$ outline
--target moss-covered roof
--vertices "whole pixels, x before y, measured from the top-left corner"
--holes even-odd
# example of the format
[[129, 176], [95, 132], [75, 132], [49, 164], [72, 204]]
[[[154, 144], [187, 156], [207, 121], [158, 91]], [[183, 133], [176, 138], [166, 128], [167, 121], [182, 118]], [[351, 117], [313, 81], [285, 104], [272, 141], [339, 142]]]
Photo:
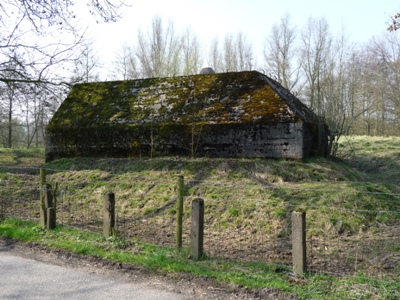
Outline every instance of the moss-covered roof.
[[50, 122], [48, 129], [59, 127], [93, 127], [113, 125], [139, 125], [151, 122], [160, 123], [172, 123], [191, 124], [195, 123], [216, 124], [261, 123], [265, 124], [303, 121], [308, 122], [315, 122], [315, 115], [295, 97], [282, 87], [279, 83], [256, 71], [225, 73], [164, 78], [156, 78], [122, 81], [86, 83], [75, 85]]

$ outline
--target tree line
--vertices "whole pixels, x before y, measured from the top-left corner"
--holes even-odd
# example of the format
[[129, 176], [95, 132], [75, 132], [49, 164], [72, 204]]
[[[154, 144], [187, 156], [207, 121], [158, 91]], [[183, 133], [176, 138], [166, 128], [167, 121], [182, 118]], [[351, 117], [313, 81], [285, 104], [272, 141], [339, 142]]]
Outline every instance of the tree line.
[[214, 39], [205, 46], [200, 44], [198, 36], [188, 27], [181, 32], [176, 31], [172, 21], [165, 22], [159, 17], [155, 17], [147, 30], [138, 29], [136, 40], [122, 46], [115, 58], [110, 76], [114, 79], [130, 79], [198, 74], [202, 66], [206, 65], [213, 68], [216, 72], [229, 72], [249, 70], [257, 70], [273, 77], [310, 107], [330, 128], [331, 155], [337, 155], [338, 140], [341, 136], [351, 134], [387, 136], [400, 134], [400, 81], [400, 40], [397, 32], [384, 32], [381, 36], [371, 38], [368, 42], [361, 44], [351, 42], [344, 29], [338, 36], [333, 36], [326, 18], [309, 18], [303, 28], [299, 28], [291, 22], [291, 15], [285, 14], [278, 22], [274, 24], [265, 37], [262, 58], [258, 60], [252, 44], [244, 33], [228, 34], [221, 40]]
[[78, 64], [85, 49], [85, 29], [81, 27], [77, 13], [78, 9], [77, 4], [85, 5], [87, 14], [94, 18], [98, 22], [113, 22], [121, 18], [120, 9], [126, 5], [123, 0], [89, 0], [83, 1], [71, 0], [55, 1], [29, 0], [1, 0], [0, 5], [0, 147], [43, 147], [45, 133], [44, 128], [71, 86], [77, 81], [76, 77], [70, 75], [74, 65]]
[[[116, 54], [108, 75], [114, 80], [118, 80], [198, 74], [204, 65], [211, 67], [217, 72], [229, 72], [249, 70], [257, 70], [277, 80], [311, 108], [330, 127], [332, 154], [336, 155], [339, 136], [351, 134], [376, 135], [400, 135], [400, 129], [400, 81], [400, 41], [397, 32], [387, 32], [363, 44], [352, 43], [344, 30], [334, 37], [325, 18], [309, 18], [304, 27], [300, 28], [292, 24], [290, 14], [286, 14], [266, 32], [262, 56], [255, 52], [252, 43], [244, 33], [228, 34], [221, 40], [216, 39], [209, 41], [207, 45], [202, 45], [200, 39], [190, 27], [178, 31], [172, 21], [156, 16], [146, 29], [138, 28], [136, 36], [130, 43], [122, 45]], [[43, 147], [44, 128], [73, 83], [99, 80], [102, 64], [92, 43], [86, 41], [75, 25], [69, 25], [74, 19], [72, 15], [65, 19], [69, 22], [54, 25], [60, 30], [70, 30], [69, 41], [53, 41], [48, 44], [31, 44], [22, 49], [7, 46], [13, 38], [18, 42], [24, 35], [16, 35], [10, 28], [17, 32], [20, 27], [16, 25], [5, 27], [10, 34], [8, 40], [2, 37], [0, 47], [0, 147], [30, 146]], [[39, 52], [30, 56], [24, 55], [32, 47]], [[44, 27], [34, 26], [33, 31], [48, 32]], [[104, 21], [113, 20], [109, 15]], [[0, 24], [6, 24], [4, 16]], [[10, 2], [20, 2], [16, 0], [6, 0]], [[115, 12], [112, 18], [118, 18]]]

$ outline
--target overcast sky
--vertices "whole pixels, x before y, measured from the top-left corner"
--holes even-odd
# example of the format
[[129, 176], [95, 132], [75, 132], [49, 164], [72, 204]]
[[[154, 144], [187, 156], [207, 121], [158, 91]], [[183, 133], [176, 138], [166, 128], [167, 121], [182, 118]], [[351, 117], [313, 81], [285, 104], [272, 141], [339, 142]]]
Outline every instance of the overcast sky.
[[162, 17], [164, 21], [173, 20], [177, 33], [189, 25], [200, 39], [202, 46], [214, 38], [223, 39], [226, 34], [230, 33], [234, 35], [239, 32], [244, 33], [252, 44], [257, 56], [261, 54], [265, 39], [270, 31], [272, 25], [278, 22], [286, 12], [292, 16], [292, 23], [301, 29], [309, 17], [317, 18], [326, 17], [334, 37], [338, 34], [343, 26], [351, 41], [362, 43], [385, 32], [390, 17], [400, 9], [400, 2], [393, 0], [274, 0], [146, 0], [126, 0], [127, 3], [131, 3], [131, 7], [125, 9], [123, 19], [114, 24], [93, 25], [89, 31], [90, 35], [95, 41], [100, 55], [105, 62], [110, 61], [125, 41], [131, 43], [135, 42], [137, 31], [139, 27], [145, 30], [149, 27], [153, 18], [157, 15]]

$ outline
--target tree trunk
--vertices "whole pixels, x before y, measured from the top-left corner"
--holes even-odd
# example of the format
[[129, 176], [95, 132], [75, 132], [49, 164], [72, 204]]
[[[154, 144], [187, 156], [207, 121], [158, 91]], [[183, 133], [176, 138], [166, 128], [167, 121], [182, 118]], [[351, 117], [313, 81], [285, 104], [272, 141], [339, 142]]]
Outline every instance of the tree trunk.
[[[10, 91], [9, 100], [9, 104], [8, 121], [8, 148], [12, 148], [12, 125], [13, 107], [13, 91]], [[11, 87], [8, 88], [11, 89]]]

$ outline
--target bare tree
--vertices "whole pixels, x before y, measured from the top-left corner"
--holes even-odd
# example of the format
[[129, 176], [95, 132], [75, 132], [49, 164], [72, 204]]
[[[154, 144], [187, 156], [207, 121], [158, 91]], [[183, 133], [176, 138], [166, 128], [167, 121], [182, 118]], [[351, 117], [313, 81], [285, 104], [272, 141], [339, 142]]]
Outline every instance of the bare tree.
[[298, 59], [298, 50], [295, 45], [296, 43], [296, 29], [291, 23], [291, 17], [289, 14], [285, 14], [281, 19], [279, 23], [274, 24], [270, 34], [266, 41], [264, 49], [264, 57], [267, 64], [267, 70], [276, 76], [278, 81], [282, 83], [283, 86], [292, 91], [299, 82], [300, 78], [301, 62], [294, 60]]
[[208, 65], [213, 68], [215, 72], [223, 72], [224, 68], [222, 62], [222, 56], [221, 52], [219, 48], [219, 43], [217, 38], [216, 38], [211, 41], [209, 48], [209, 51], [207, 61]]
[[136, 59], [134, 47], [129, 45], [125, 43], [121, 48], [116, 54], [116, 57], [113, 63], [113, 68], [112, 72], [111, 77], [115, 79], [121, 79], [125, 80], [130, 79], [135, 79], [141, 77], [138, 68], [138, 64]]
[[[54, 69], [59, 70], [66, 61], [73, 61], [71, 53], [82, 40], [82, 31], [77, 20], [74, 10], [76, 0], [56, 1], [48, 1], [34, 0], [30, 1], [12, 0], [3, 0], [0, 6], [0, 30], [2, 34], [0, 38], [0, 81], [39, 82], [46, 83], [63, 81], [59, 78], [54, 78]], [[123, 4], [118, 0], [88, 0], [89, 11], [100, 20], [107, 21], [114, 21], [119, 17], [117, 10]], [[24, 57], [24, 61], [15, 61], [16, 65], [24, 65], [24, 72], [7, 68], [7, 61], [17, 57]]]
[[310, 16], [305, 28], [302, 32], [301, 37], [302, 44], [301, 49], [302, 60], [305, 62], [301, 65], [306, 76], [306, 93], [310, 106], [316, 113], [319, 118], [318, 129], [318, 149], [320, 149], [320, 154], [328, 154], [322, 152], [325, 148], [325, 138], [326, 134], [325, 121], [326, 116], [325, 111], [326, 98], [324, 94], [324, 88], [326, 88], [326, 80], [328, 80], [328, 70], [331, 68], [329, 59], [330, 55], [332, 39], [330, 35], [328, 23], [324, 18], [318, 20], [312, 19]]
[[254, 69], [254, 55], [252, 45], [248, 40], [245, 34], [240, 32], [235, 36], [231, 34], [226, 34], [223, 41], [222, 48], [221, 50], [220, 45], [217, 39], [213, 39], [209, 47], [207, 62], [209, 66], [213, 68], [217, 72], [234, 72], [241, 71], [250, 70]]
[[100, 59], [97, 54], [93, 47], [93, 42], [84, 42], [81, 46], [81, 52], [75, 61], [75, 66], [73, 74], [72, 83], [85, 82], [95, 81], [99, 79], [99, 70], [102, 66]]
[[329, 53], [327, 67], [323, 75], [320, 94], [323, 100], [322, 115], [330, 130], [330, 136], [329, 140], [330, 144], [331, 155], [336, 156], [338, 150], [339, 140], [343, 135], [348, 135], [357, 118], [361, 115], [360, 107], [357, 104], [360, 94], [359, 73], [357, 67], [357, 62], [356, 58], [358, 55], [354, 45], [349, 42], [344, 30], [333, 44], [332, 49]]
[[[0, 82], [0, 99], [2, 110], [6, 112], [5, 116], [3, 116], [3, 121], [4, 125], [3, 132], [3, 140], [6, 147], [12, 148], [14, 139], [13, 139], [15, 126], [17, 102], [21, 96], [20, 96], [23, 89], [23, 83], [16, 81], [7, 81], [3, 82]], [[7, 74], [7, 72], [12, 73], [16, 72], [22, 74], [25, 72], [25, 66], [18, 63], [25, 60], [22, 58], [15, 55], [9, 59], [9, 61], [3, 63], [5, 71], [2, 71]], [[15, 76], [14, 74], [11, 76]]]
[[228, 72], [232, 72], [237, 71], [238, 67], [238, 62], [237, 49], [235, 43], [234, 37], [230, 34], [227, 34], [224, 39], [223, 50], [223, 59], [224, 71]]
[[138, 43], [136, 53], [138, 59], [139, 67], [143, 76], [146, 77], [156, 77], [171, 76], [180, 73], [180, 40], [175, 31], [173, 22], [169, 21], [166, 28], [160, 16], [157, 16], [153, 18], [150, 31], [144, 32], [140, 29], [138, 31]]
[[151, 55], [148, 51], [154, 51], [149, 44], [144, 33], [143, 33], [141, 29], [138, 29], [138, 42], [136, 50], [136, 54], [140, 71], [141, 75], [144, 77], [154, 77], [156, 72], [153, 68], [153, 64]]
[[307, 99], [308, 97], [310, 107], [316, 111], [319, 116], [323, 116], [323, 98], [321, 93], [322, 89], [322, 84], [323, 78], [327, 69], [327, 64], [330, 53], [332, 41], [328, 23], [324, 17], [318, 20], [310, 18], [309, 19], [301, 35], [302, 46], [301, 47], [301, 54], [303, 63], [302, 66], [307, 82]]
[[254, 66], [254, 55], [252, 47], [252, 45], [248, 40], [246, 36], [246, 35], [241, 32], [239, 32], [236, 36], [237, 61], [237, 71], [244, 71], [253, 70]]
[[8, 122], [7, 129], [8, 133], [7, 138], [7, 146], [8, 148], [12, 148], [13, 142], [12, 144], [13, 138], [12, 140], [13, 132], [13, 119], [15, 118], [13, 114], [14, 114], [14, 105], [17, 98], [18, 92], [18, 88], [16, 84], [11, 82], [8, 82], [6, 86], [5, 92], [6, 98], [7, 103], [8, 101], [8, 117], [7, 124]]
[[183, 74], [185, 75], [198, 74], [201, 66], [200, 59], [200, 46], [198, 38], [192, 31], [188, 26], [184, 32], [181, 39], [182, 58], [183, 68]]
[[389, 34], [384, 36], [386, 40], [387, 56], [386, 54], [387, 62], [387, 70], [385, 79], [387, 87], [386, 92], [386, 99], [385, 104], [387, 111], [387, 123], [388, 129], [387, 134], [400, 134], [400, 40], [398, 35], [393, 35]]
[[400, 70], [400, 41], [396, 35], [388, 34], [379, 39], [375, 38], [368, 44], [368, 49], [373, 59], [373, 68], [374, 80], [369, 84], [373, 84], [374, 88], [375, 118], [375, 125], [374, 134], [398, 134], [400, 131], [399, 117], [400, 107], [400, 100], [399, 91], [400, 78], [399, 74]]
[[[68, 65], [73, 63], [78, 55], [76, 51], [83, 40], [84, 31], [80, 26], [79, 21], [75, 13], [77, 0], [53, 1], [31, 0], [2, 0], [0, 4], [0, 85], [3, 109], [5, 106], [4, 99], [11, 101], [7, 103], [8, 116], [6, 120], [7, 124], [7, 143], [9, 147], [15, 145], [13, 138], [15, 133], [28, 132], [28, 137], [32, 136], [30, 128], [19, 128], [21, 122], [16, 120], [16, 116], [25, 119], [25, 125], [29, 124], [31, 104], [26, 102], [37, 98], [30, 98], [32, 91], [32, 85], [36, 86], [36, 91], [48, 91], [40, 95], [48, 95], [47, 101], [43, 99], [42, 105], [54, 100], [48, 107], [55, 107], [57, 102], [54, 95], [58, 94], [59, 86], [64, 84], [68, 85]], [[124, 4], [119, 0], [87, 0], [88, 10], [98, 21], [109, 22], [117, 20], [119, 16], [118, 9]]]

